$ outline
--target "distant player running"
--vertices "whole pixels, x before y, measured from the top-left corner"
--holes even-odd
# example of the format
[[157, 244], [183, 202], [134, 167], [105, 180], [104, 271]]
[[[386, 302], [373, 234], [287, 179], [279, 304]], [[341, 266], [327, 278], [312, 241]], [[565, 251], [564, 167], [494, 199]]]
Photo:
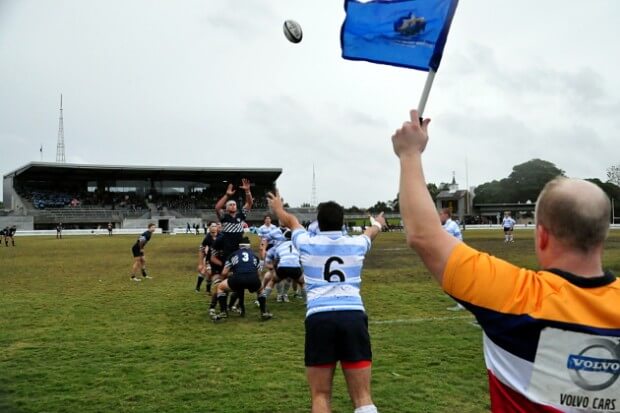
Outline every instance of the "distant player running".
[[148, 227], [147, 231], [143, 232], [132, 247], [132, 253], [134, 258], [134, 262], [132, 267], [131, 276], [131, 280], [138, 282], [143, 281], [136, 277], [136, 273], [140, 270], [143, 278], [148, 279], [153, 278], [149, 276], [146, 271], [146, 264], [144, 254], [144, 248], [151, 238], [152, 234], [156, 228], [155, 224], [151, 223]]
[[514, 242], [513, 234], [513, 230], [516, 223], [516, 221], [511, 217], [511, 213], [508, 211], [506, 211], [502, 222], [503, 229], [505, 238], [504, 242], [506, 243], [510, 242]]

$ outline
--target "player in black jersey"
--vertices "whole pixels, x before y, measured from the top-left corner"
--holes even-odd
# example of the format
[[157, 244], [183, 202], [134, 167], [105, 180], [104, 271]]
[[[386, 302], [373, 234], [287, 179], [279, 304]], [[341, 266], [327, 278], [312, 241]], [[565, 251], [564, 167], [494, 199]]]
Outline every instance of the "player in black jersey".
[[219, 231], [218, 232], [219, 227], [217, 223], [211, 222], [208, 227], [208, 232], [204, 238], [199, 248], [198, 259], [199, 257], [197, 281], [195, 291], [200, 293], [200, 288], [205, 278], [207, 278], [206, 289], [207, 293], [210, 293], [212, 281], [212, 274], [210, 262], [211, 256], [213, 252], [213, 244], [217, 238]]
[[136, 274], [138, 270], [142, 270], [141, 271], [143, 278], [148, 279], [152, 278], [147, 274], [146, 269], [146, 265], [144, 255], [144, 247], [149, 241], [152, 235], [156, 228], [155, 224], [151, 223], [148, 227], [147, 231], [143, 232], [132, 247], [132, 253], [134, 258], [134, 262], [132, 267], [131, 276], [131, 280], [139, 282], [142, 280], [138, 278], [137, 279]]
[[9, 240], [10, 240], [13, 247], [15, 246], [14, 236], [16, 232], [16, 225], [12, 225], [12, 226], [5, 228], [4, 237], [5, 242], [5, 246], [9, 247]]
[[236, 201], [232, 199], [236, 191], [233, 184], [229, 184], [225, 193], [215, 205], [215, 212], [222, 225], [221, 235], [218, 240], [216, 248], [222, 251], [225, 259], [231, 254], [239, 249], [239, 244], [243, 236], [246, 217], [245, 214], [251, 210], [253, 204], [253, 200], [251, 192], [251, 185], [249, 179], [242, 179], [242, 185], [238, 186], [245, 191], [245, 202], [241, 211], [238, 210]]
[[[235, 292], [239, 299], [240, 316], [245, 316], [244, 293], [246, 289], [252, 293], [257, 293], [261, 312], [261, 318], [264, 320], [270, 319], [273, 315], [267, 312], [266, 303], [266, 298], [260, 295], [262, 291], [259, 275], [259, 260], [252, 250], [249, 239], [246, 237], [241, 240], [239, 246], [240, 248], [230, 256], [226, 262], [221, 276], [225, 279], [218, 285], [217, 292], [217, 296], [221, 311], [221, 313], [213, 319], [227, 318], [227, 311], [226, 292], [230, 290]], [[232, 273], [230, 277], [227, 276]]]

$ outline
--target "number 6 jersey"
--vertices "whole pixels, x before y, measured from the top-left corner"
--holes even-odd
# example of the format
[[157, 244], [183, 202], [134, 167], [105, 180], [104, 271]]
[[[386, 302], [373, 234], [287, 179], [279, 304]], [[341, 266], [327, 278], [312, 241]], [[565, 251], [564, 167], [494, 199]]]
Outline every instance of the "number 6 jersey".
[[356, 310], [365, 311], [360, 294], [361, 274], [364, 259], [371, 246], [371, 240], [367, 235], [353, 236], [344, 236], [341, 231], [324, 231], [312, 236], [302, 227], [293, 231], [292, 242], [299, 252], [304, 274], [307, 293], [307, 310], [306, 317], [319, 312]]

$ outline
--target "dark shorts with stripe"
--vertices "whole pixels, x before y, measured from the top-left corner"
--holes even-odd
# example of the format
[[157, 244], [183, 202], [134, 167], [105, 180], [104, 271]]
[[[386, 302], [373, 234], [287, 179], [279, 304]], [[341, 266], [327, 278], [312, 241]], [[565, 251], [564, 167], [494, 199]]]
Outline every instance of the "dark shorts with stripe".
[[144, 256], [144, 254], [140, 249], [139, 245], [135, 244], [134, 245], [132, 248], [132, 253], [134, 258]]
[[261, 287], [261, 282], [257, 274], [235, 274], [228, 278], [228, 285], [231, 290], [236, 291], [241, 291], [245, 289], [252, 293], [258, 291]]
[[362, 311], [332, 311], [315, 313], [307, 317], [305, 321], [305, 366], [312, 366], [322, 365], [344, 361], [352, 362], [366, 360], [371, 362], [372, 356], [367, 315]]
[[289, 278], [294, 280], [298, 280], [302, 275], [302, 271], [300, 267], [278, 267], [276, 270], [276, 274], [279, 279], [282, 280]]
[[503, 229], [504, 233], [509, 233], [507, 232], [513, 231], [513, 228], [509, 227], [504, 227]]

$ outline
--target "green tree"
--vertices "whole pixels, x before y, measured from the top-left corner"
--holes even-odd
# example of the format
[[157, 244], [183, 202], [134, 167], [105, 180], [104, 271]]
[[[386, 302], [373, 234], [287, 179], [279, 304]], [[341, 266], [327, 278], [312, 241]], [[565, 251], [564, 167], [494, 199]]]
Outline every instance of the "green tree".
[[427, 186], [427, 188], [430, 194], [433, 201], [436, 201], [437, 195], [439, 194], [440, 190], [436, 184], [432, 183], [428, 183]]
[[564, 175], [564, 171], [556, 167], [553, 163], [538, 159], [534, 159], [515, 166], [508, 177], [498, 181], [496, 180], [479, 185], [475, 190], [476, 195], [474, 200], [475, 204], [492, 203], [513, 203], [520, 202], [535, 201], [545, 184], [556, 177]]
[[386, 202], [382, 201], [378, 201], [376, 204], [369, 208], [369, 211], [374, 214], [374, 213], [385, 212], [390, 212], [392, 211], [388, 204]]
[[620, 187], [614, 183], [610, 181], [606, 182], [602, 182], [599, 178], [590, 178], [585, 180], [595, 184], [601, 188], [607, 195], [611, 199], [615, 200], [616, 202], [620, 201]]
[[508, 178], [515, 189], [514, 197], [512, 202], [525, 202], [529, 200], [534, 203], [545, 184], [558, 176], [564, 176], [564, 171], [556, 167], [553, 163], [539, 159], [534, 159], [524, 163], [514, 166], [512, 172]]
[[399, 194], [398, 192], [395, 199], [389, 202], [388, 203], [392, 210], [394, 212], [398, 213], [399, 211]]
[[618, 186], [620, 186], [620, 164], [616, 164], [618, 165], [614, 165], [610, 166], [607, 170], [607, 173], [608, 181]]
[[361, 213], [363, 212], [360, 208], [356, 206], [353, 206], [349, 208], [345, 208], [345, 212], [350, 213]]

